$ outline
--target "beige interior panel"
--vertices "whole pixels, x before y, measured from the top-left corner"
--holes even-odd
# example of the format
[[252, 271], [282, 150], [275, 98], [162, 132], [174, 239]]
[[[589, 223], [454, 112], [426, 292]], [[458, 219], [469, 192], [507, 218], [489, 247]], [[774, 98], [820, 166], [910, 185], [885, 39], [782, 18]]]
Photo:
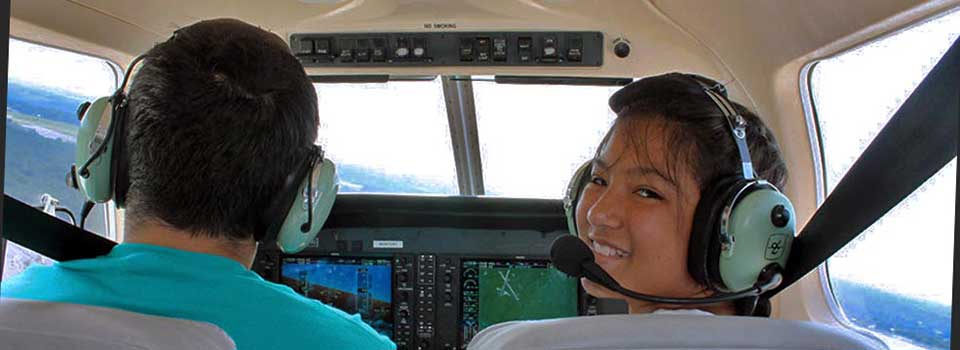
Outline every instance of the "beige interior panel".
[[[425, 31], [424, 23], [451, 23], [457, 25], [455, 31], [508, 30], [598, 30], [604, 33], [607, 43], [603, 68], [464, 68], [460, 67], [436, 68], [330, 69], [310, 68], [310, 74], [384, 73], [395, 74], [463, 74], [482, 75], [505, 74], [594, 76], [620, 77], [649, 75], [676, 70], [694, 70], [725, 80], [730, 79], [707, 49], [675, 27], [643, 1], [626, 1], [612, 7], [613, 1], [573, 1], [461, 0], [351, 1], [335, 3], [328, 1], [312, 4], [292, 0], [278, 1], [198, 1], [180, 0], [156, 1], [78, 0], [14, 0], [11, 13], [13, 17], [70, 36], [126, 53], [131, 56], [143, 51], [181, 27], [205, 18], [234, 17], [259, 25], [285, 38], [296, 32], [368, 32], [372, 31], [409, 32]], [[632, 53], [626, 60], [615, 57], [612, 52], [612, 40], [622, 37], [632, 43]], [[48, 13], [52, 7], [58, 10]]]
[[159, 40], [161, 36], [154, 32], [150, 32], [139, 25], [107, 14], [75, 2], [59, 0], [20, 0], [11, 2], [11, 35], [28, 40], [64, 48], [75, 49], [95, 56], [106, 57], [120, 64], [125, 64], [130, 58]]

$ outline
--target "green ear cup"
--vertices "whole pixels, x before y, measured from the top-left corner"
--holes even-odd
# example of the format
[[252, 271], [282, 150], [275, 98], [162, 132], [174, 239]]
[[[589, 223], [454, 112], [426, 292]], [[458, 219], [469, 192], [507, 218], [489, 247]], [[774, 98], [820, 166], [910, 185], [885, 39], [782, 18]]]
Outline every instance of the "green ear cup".
[[[81, 125], [77, 135], [77, 144], [75, 154], [75, 165], [80, 167], [93, 157], [97, 157], [86, 167], [87, 171], [81, 174], [78, 167], [77, 181], [78, 188], [87, 199], [96, 203], [104, 203], [112, 198], [111, 170], [113, 147], [113, 142], [108, 139], [108, 130], [113, 118], [112, 113], [113, 109], [108, 97], [101, 97], [94, 101], [85, 111], [81, 121]], [[107, 147], [98, 155], [94, 154], [105, 141]]]
[[[324, 157], [322, 162], [313, 167], [310, 172], [310, 176], [304, 178], [296, 196], [277, 235], [277, 244], [284, 253], [295, 253], [301, 251], [316, 237], [330, 213], [339, 187], [335, 164]], [[312, 219], [309, 218], [308, 211], [310, 206], [307, 200], [308, 185], [311, 177], [313, 190]], [[304, 226], [309, 222], [309, 227]]]
[[567, 221], [569, 233], [573, 235], [578, 235], [578, 232], [576, 222], [576, 207], [579, 200], [587, 179], [591, 170], [591, 161], [587, 161], [578, 168], [568, 184], [563, 203], [564, 210]]
[[786, 266], [796, 229], [794, 208], [785, 195], [773, 188], [763, 188], [751, 192], [737, 202], [729, 213], [725, 225], [733, 243], [720, 252], [719, 261], [720, 276], [727, 289], [735, 291], [751, 288], [757, 281], [760, 273], [766, 266], [776, 263], [782, 268]]

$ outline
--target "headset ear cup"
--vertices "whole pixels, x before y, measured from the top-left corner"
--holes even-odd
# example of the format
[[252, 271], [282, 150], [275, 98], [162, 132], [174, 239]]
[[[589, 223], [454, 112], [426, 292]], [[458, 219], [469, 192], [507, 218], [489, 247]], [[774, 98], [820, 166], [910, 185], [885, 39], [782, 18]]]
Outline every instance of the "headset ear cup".
[[[113, 143], [110, 138], [109, 131], [113, 119], [113, 106], [110, 102], [110, 97], [100, 97], [88, 106], [83, 113], [80, 127], [78, 131], [75, 153], [75, 164], [77, 168], [77, 187], [87, 200], [97, 203], [109, 202], [113, 194], [112, 184], [113, 176], [112, 172], [113, 158]], [[98, 154], [98, 152], [102, 144], [106, 148]], [[83, 164], [88, 164], [84, 169]]]
[[688, 271], [694, 280], [712, 290], [718, 290], [724, 287], [719, 275], [718, 261], [720, 250], [719, 235], [720, 221], [724, 208], [729, 201], [746, 182], [741, 178], [727, 177], [719, 180], [702, 192], [695, 211], [689, 243], [688, 258]]
[[729, 254], [718, 254], [717, 263], [718, 271], [715, 275], [723, 281], [723, 285], [730, 290], [741, 290], [754, 287], [765, 270], [772, 265], [778, 265], [781, 270], [786, 267], [795, 233], [795, 213], [789, 199], [773, 186], [763, 181], [757, 181], [744, 185], [749, 186], [742, 191], [729, 215], [727, 228], [736, 241]]
[[[277, 244], [284, 253], [295, 253], [300, 251], [315, 238], [322, 228], [332, 209], [340, 183], [337, 178], [336, 168], [333, 162], [328, 159], [324, 159], [316, 164], [302, 179], [292, 203], [290, 203], [283, 222], [277, 234]], [[312, 180], [313, 194], [307, 194], [307, 189], [310, 184]], [[308, 204], [306, 195], [313, 195], [312, 205]], [[311, 207], [313, 212], [308, 212]], [[309, 222], [309, 226], [304, 225]]]
[[578, 168], [568, 184], [563, 203], [563, 207], [567, 222], [569, 233], [576, 236], [578, 232], [576, 220], [576, 209], [585, 186], [592, 170], [592, 161], [587, 161]]

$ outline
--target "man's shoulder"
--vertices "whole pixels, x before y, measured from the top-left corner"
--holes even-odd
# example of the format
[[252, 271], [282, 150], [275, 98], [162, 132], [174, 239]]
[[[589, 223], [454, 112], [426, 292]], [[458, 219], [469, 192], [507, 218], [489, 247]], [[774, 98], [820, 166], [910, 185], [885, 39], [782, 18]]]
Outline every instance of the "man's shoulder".
[[271, 299], [276, 302], [271, 305], [263, 304], [268, 309], [263, 311], [262, 315], [270, 314], [268, 318], [273, 320], [275, 325], [282, 325], [283, 331], [296, 339], [311, 339], [319, 345], [328, 346], [336, 345], [343, 348], [382, 349], [386, 350], [395, 349], [395, 345], [386, 337], [378, 333], [363, 321], [359, 315], [350, 315], [338, 309], [298, 294], [287, 286], [266, 281], [262, 281], [261, 288], [272, 295]]
[[57, 290], [54, 287], [68, 282], [71, 277], [65, 270], [61, 268], [60, 263], [55, 263], [50, 265], [33, 264], [15, 276], [9, 277], [4, 277], [0, 291], [4, 297], [27, 298], [41, 292], [52, 292]]

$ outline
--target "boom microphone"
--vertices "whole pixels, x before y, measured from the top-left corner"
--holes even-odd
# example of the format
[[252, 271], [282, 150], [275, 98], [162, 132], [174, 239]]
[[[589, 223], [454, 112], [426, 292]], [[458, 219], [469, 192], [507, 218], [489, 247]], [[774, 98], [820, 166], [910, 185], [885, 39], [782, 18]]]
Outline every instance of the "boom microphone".
[[699, 304], [708, 304], [729, 301], [742, 298], [758, 296], [765, 292], [776, 288], [782, 281], [782, 275], [777, 271], [767, 274], [761, 273], [762, 277], [770, 276], [759, 280], [752, 288], [734, 293], [721, 293], [713, 296], [701, 298], [678, 298], [648, 295], [629, 290], [623, 287], [596, 263], [593, 253], [581, 239], [571, 235], [564, 235], [557, 238], [552, 244], [550, 253], [553, 264], [562, 272], [574, 278], [585, 278], [618, 293], [634, 299], [656, 303], [690, 305]]

